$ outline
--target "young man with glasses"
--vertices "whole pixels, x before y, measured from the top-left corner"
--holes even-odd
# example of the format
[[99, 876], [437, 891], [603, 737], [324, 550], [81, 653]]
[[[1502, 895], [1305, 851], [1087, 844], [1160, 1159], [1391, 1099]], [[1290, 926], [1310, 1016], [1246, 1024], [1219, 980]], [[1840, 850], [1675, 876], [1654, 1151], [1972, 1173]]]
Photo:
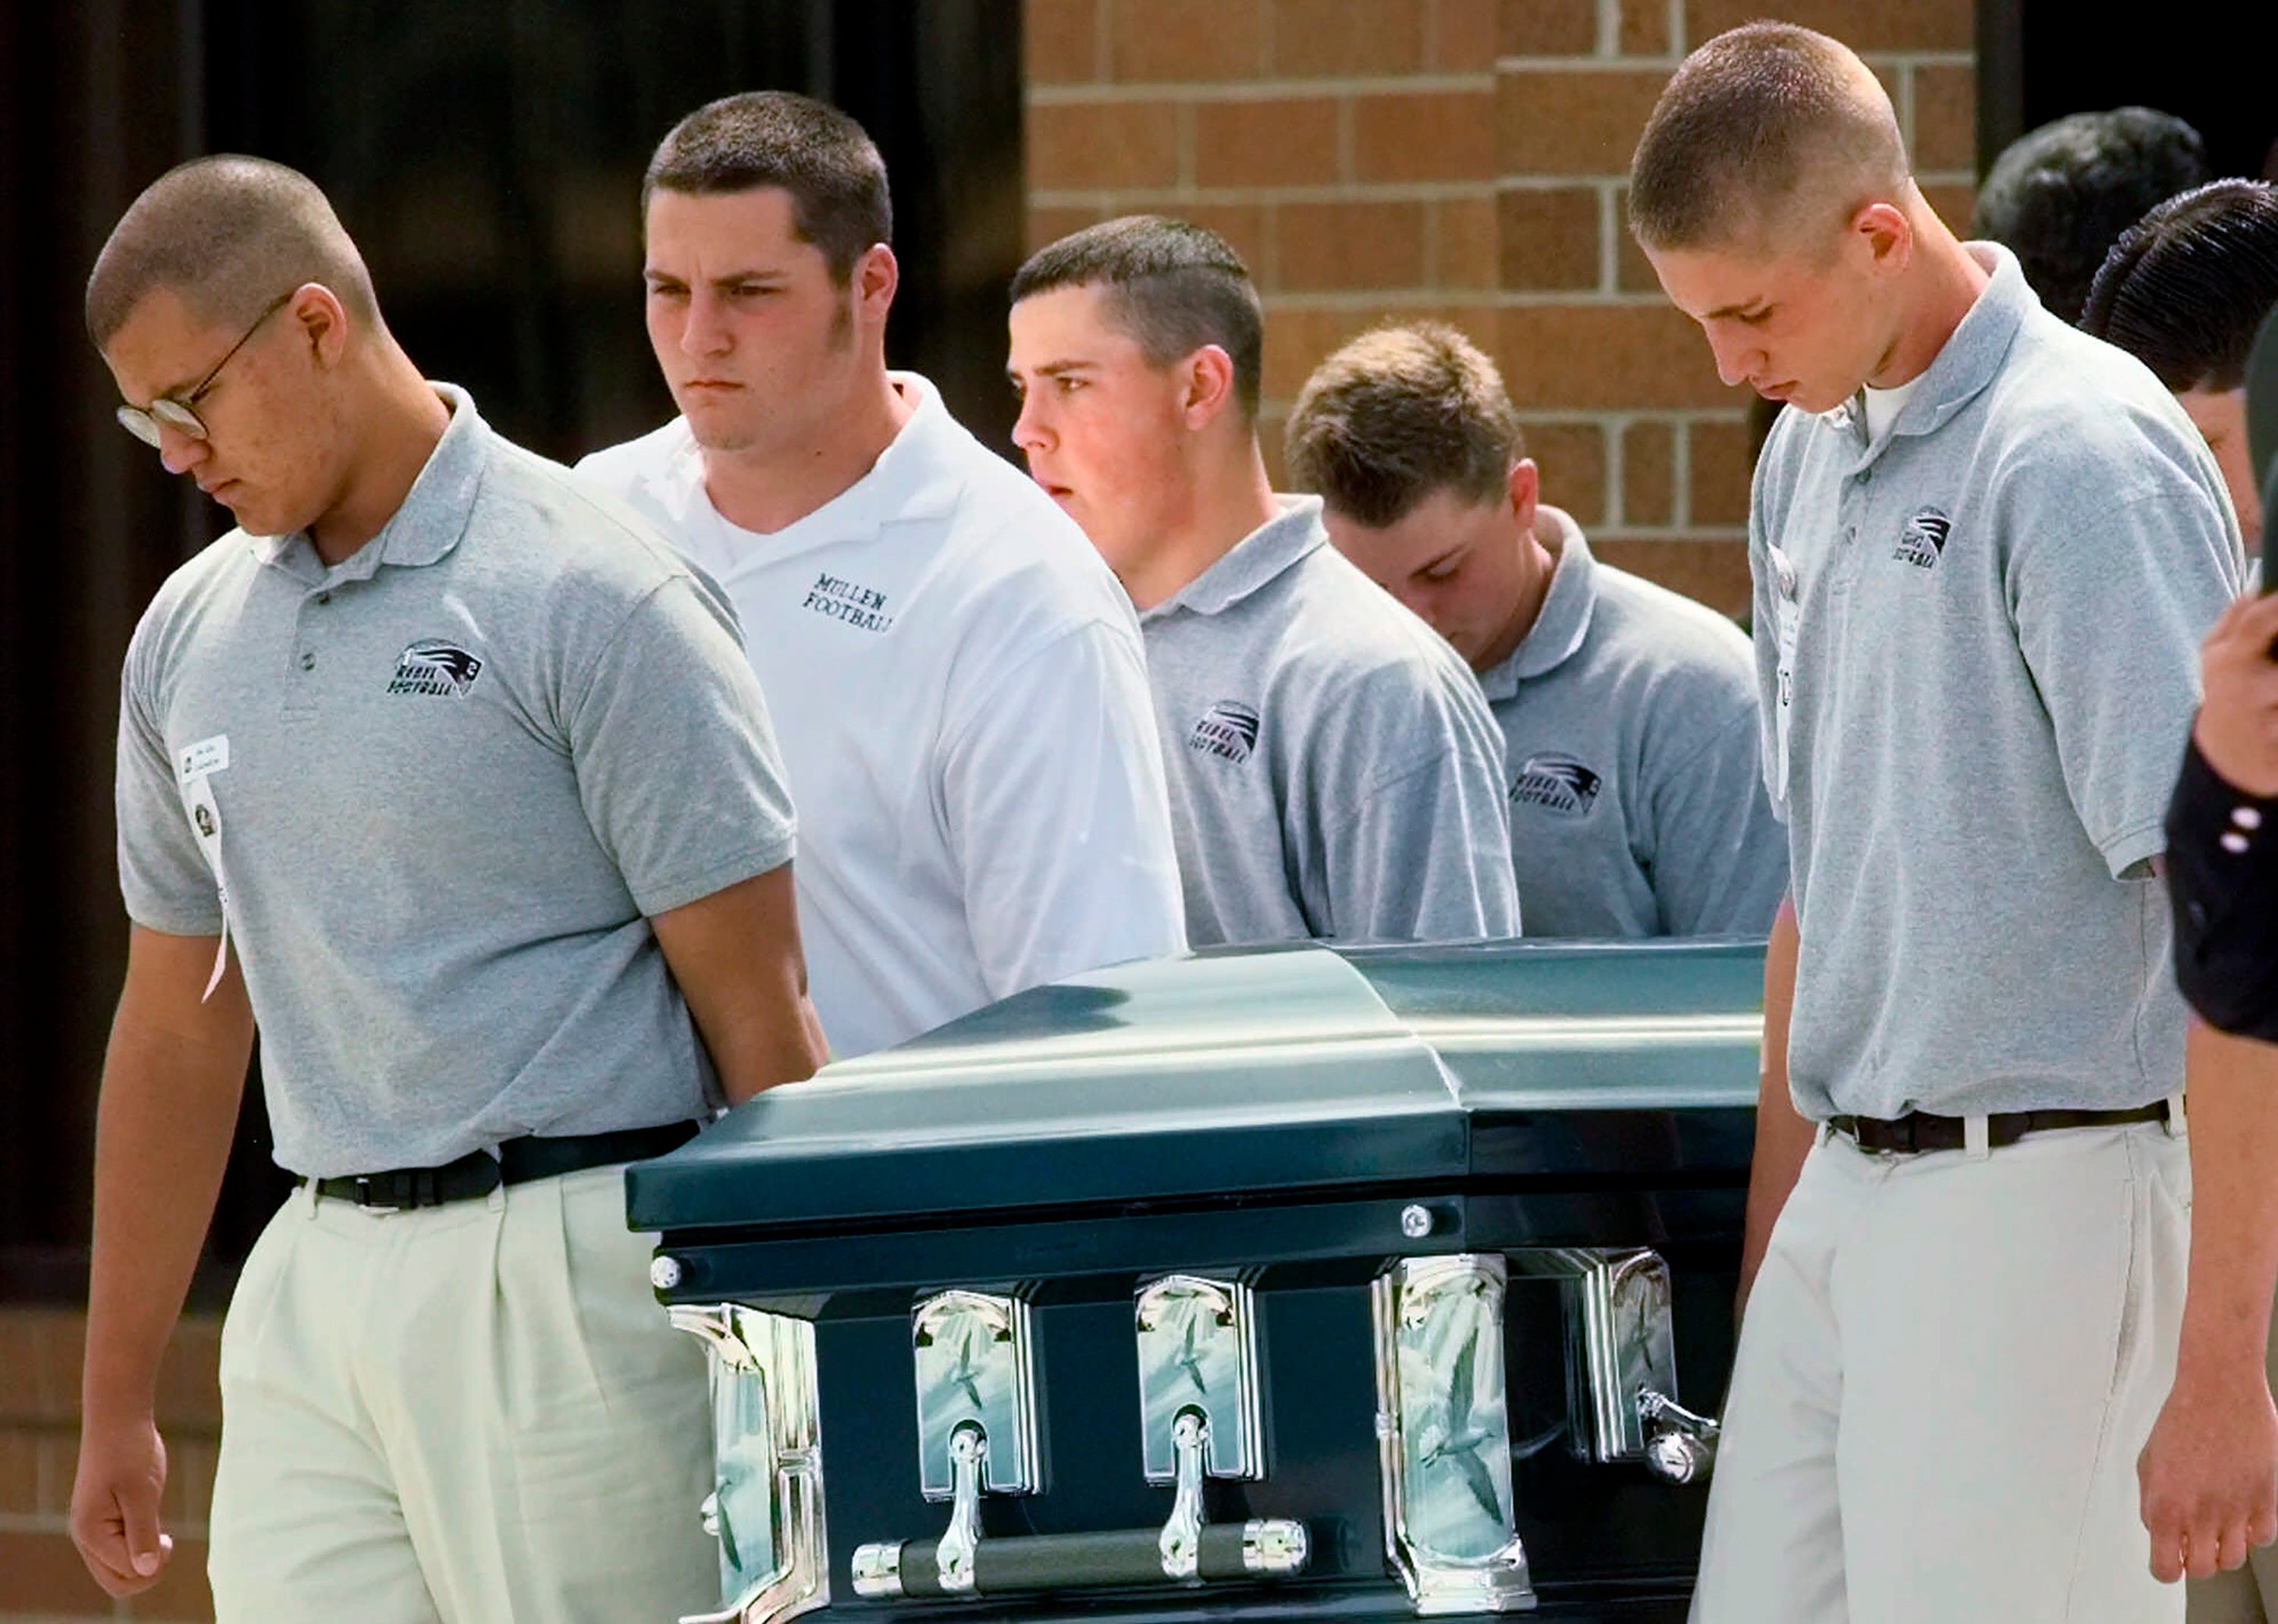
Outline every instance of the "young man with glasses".
[[615, 1620], [702, 1611], [715, 1597], [714, 1556], [694, 1517], [711, 1471], [702, 1357], [654, 1308], [643, 1239], [623, 1230], [621, 1164], [688, 1139], [715, 1106], [812, 1071], [820, 1056], [791, 907], [791, 816], [762, 708], [725, 606], [651, 534], [485, 426], [463, 393], [426, 381], [386, 332], [359, 255], [315, 186], [279, 164], [217, 157], [170, 171], [136, 200], [106, 243], [87, 288], [88, 327], [126, 402], [120, 419], [239, 521], [163, 586], [132, 639], [123, 674], [117, 789], [121, 884], [134, 931], [99, 1102], [93, 1258], [73, 1534], [96, 1579], [121, 1597], [151, 1585], [168, 1559], [152, 1392], [221, 1179], [256, 1027], [278, 1161], [302, 1178], [245, 1264], [223, 1330], [221, 1454], [210, 1514], [209, 1574], [220, 1620]]

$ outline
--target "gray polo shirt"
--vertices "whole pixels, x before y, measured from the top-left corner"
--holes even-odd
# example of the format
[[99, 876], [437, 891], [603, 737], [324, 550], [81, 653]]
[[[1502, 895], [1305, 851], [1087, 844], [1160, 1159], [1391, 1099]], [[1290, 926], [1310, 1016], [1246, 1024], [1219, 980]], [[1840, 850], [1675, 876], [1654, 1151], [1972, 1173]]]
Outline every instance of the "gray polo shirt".
[[2239, 534], [2204, 440], [2147, 369], [2045, 312], [2005, 249], [1970, 245], [1994, 276], [1883, 436], [1869, 445], [1855, 409], [1781, 415], [1758, 467], [1751, 519], [1756, 645], [1769, 784], [1788, 816], [1801, 949], [1789, 1047], [1793, 1100], [1806, 1117], [2130, 1108], [2181, 1088], [2183, 1010], [2170, 972], [2168, 905], [2150, 873], [2177, 755], [2196, 705], [2198, 641], [2240, 583]]
[[1580, 530], [1564, 512], [1541, 507], [1537, 528], [1557, 560], [1537, 621], [1510, 656], [1479, 677], [1505, 741], [1514, 865], [1529, 936], [1629, 937], [1767, 933], [1787, 882], [1786, 835], [1773, 813], [1762, 783], [1755, 675], [1748, 638], [1730, 621], [1693, 600], [1595, 561]]
[[647, 919], [788, 861], [795, 832], [762, 705], [729, 612], [714, 591], [624, 510], [487, 429], [463, 393], [440, 388], [453, 409], [449, 428], [389, 524], [353, 556], [328, 569], [304, 535], [258, 539], [233, 530], [174, 573], [142, 617], [124, 663], [117, 797], [122, 891], [134, 922], [166, 934], [213, 935], [225, 923], [211, 852], [218, 854], [231, 939], [261, 1032], [264, 1079], [280, 1165], [317, 1178], [438, 1163], [519, 1134], [583, 1134], [691, 1118], [718, 1092]]
[[1318, 498], [1282, 498], [1282, 511], [1179, 592], [1141, 616], [1166, 767], [1190, 939], [1195, 946], [1295, 940], [1449, 941], [1517, 935], [1520, 925], [1502, 784], [1502, 748], [1472, 675], [1445, 643], [1327, 545]]

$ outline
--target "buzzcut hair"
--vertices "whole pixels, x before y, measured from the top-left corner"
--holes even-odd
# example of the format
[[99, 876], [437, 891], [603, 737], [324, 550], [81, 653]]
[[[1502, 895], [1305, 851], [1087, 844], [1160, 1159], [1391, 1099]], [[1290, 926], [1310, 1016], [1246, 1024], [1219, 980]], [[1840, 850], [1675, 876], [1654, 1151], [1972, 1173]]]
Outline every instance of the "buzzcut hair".
[[2201, 135], [2184, 120], [2151, 108], [2129, 107], [2068, 115], [2028, 133], [2003, 149], [1977, 194], [1971, 221], [1971, 234], [2001, 243], [2017, 255], [2024, 278], [2048, 309], [2068, 322], [2078, 323], [2099, 266], [2120, 235], [2155, 205], [2212, 179]]
[[215, 155], [178, 164], [144, 189], [115, 225], [94, 264], [85, 291], [85, 319], [97, 349], [106, 347], [146, 297], [161, 286], [172, 290], [199, 319], [219, 327], [248, 324], [272, 301], [310, 282], [328, 287], [352, 316], [377, 324], [378, 304], [365, 263], [322, 191], [306, 176], [281, 164], [242, 155]]
[[2097, 272], [2079, 325], [2091, 335], [2109, 341], [2146, 363], [2169, 390], [2229, 391], [2244, 385], [2250, 353], [2264, 321], [2278, 304], [2278, 186], [2244, 179], [2224, 179], [2198, 187], [2160, 204], [2122, 234]]
[[789, 194], [795, 233], [822, 252], [835, 282], [848, 284], [856, 263], [873, 245], [891, 244], [892, 212], [886, 168], [875, 142], [853, 118], [818, 100], [787, 92], [758, 90], [715, 100], [684, 118], [659, 144], [645, 173], [641, 195], [643, 216], [659, 189], [685, 195], [720, 195], [773, 187]]
[[1448, 491], [1471, 505], [1495, 500], [1506, 492], [1511, 466], [1525, 454], [1518, 418], [1494, 362], [1455, 327], [1434, 321], [1373, 329], [1348, 342], [1315, 369], [1296, 400], [1285, 431], [1285, 461], [1296, 487], [1319, 493], [1329, 509], [1374, 530], [1396, 523], [1440, 491]]
[[1912, 175], [1889, 97], [1853, 51], [1828, 35], [1784, 22], [1753, 22], [1719, 34], [1689, 54], [1659, 95], [1631, 164], [1628, 212], [1631, 232], [1647, 248], [1790, 248], [1823, 231], [1831, 233], [1861, 204], [1904, 190]]
[[1036, 253], [1021, 266], [1010, 286], [1011, 303], [1065, 287], [1098, 286], [1105, 291], [1108, 317], [1137, 343], [1150, 365], [1163, 368], [1212, 344], [1224, 349], [1232, 363], [1237, 399], [1246, 419], [1256, 419], [1262, 389], [1263, 316], [1258, 294], [1241, 257], [1221, 235], [1201, 226], [1157, 215], [1135, 215], [1103, 222], [1062, 238]]

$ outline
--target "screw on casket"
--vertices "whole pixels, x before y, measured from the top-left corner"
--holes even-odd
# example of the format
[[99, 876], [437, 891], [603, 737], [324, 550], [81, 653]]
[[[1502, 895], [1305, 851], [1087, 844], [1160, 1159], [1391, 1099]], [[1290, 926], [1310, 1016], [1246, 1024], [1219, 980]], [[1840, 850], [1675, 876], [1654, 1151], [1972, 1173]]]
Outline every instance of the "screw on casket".
[[1429, 1236], [1436, 1226], [1433, 1214], [1423, 1205], [1411, 1203], [1403, 1208], [1400, 1216], [1400, 1223], [1403, 1234], [1410, 1239], [1419, 1239]]
[[683, 1266], [679, 1260], [670, 1255], [659, 1255], [654, 1259], [650, 1267], [649, 1277], [653, 1287], [659, 1292], [667, 1292], [676, 1289], [681, 1283], [684, 1277]]

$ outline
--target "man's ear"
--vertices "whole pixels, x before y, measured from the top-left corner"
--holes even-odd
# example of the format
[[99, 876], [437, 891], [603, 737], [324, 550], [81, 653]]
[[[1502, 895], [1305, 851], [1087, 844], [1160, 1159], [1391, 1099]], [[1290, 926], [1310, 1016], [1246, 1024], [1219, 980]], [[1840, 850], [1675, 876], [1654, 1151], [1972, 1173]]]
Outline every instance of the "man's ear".
[[1207, 344], [1191, 354], [1180, 364], [1182, 389], [1181, 411], [1188, 428], [1197, 431], [1237, 405], [1235, 370], [1231, 357], [1222, 347]]
[[883, 323], [898, 286], [898, 263], [891, 248], [882, 243], [870, 246], [856, 263], [851, 277], [861, 315], [874, 321]]
[[1527, 458], [1522, 457], [1513, 461], [1507, 479], [1506, 496], [1516, 523], [1522, 531], [1533, 531], [1540, 502], [1540, 477], [1538, 466]]
[[287, 315], [320, 369], [328, 370], [339, 365], [347, 350], [349, 333], [349, 318], [341, 300], [322, 283], [310, 282], [296, 289], [288, 302]]
[[1854, 237], [1866, 246], [1873, 269], [1885, 275], [1903, 271], [1910, 262], [1915, 238], [1913, 225], [1903, 209], [1890, 202], [1875, 202], [1861, 205], [1854, 216], [1850, 225]]

